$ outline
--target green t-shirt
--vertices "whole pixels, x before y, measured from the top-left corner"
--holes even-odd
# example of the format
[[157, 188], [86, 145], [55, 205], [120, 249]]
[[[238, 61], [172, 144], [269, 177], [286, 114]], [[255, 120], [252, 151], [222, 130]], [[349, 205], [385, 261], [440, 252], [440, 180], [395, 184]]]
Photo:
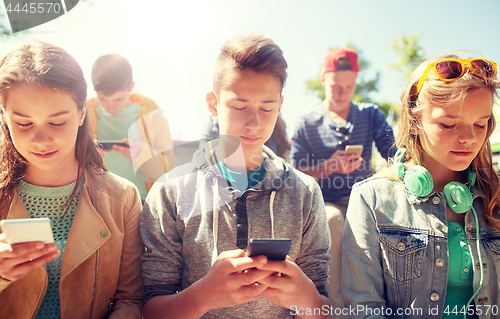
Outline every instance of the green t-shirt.
[[[124, 138], [128, 138], [129, 134], [128, 132], [133, 123], [137, 121], [137, 115], [140, 108], [139, 104], [135, 103], [125, 108], [115, 115], [112, 115], [108, 112], [100, 105], [98, 105], [98, 117], [97, 121], [98, 129], [98, 140], [123, 140]], [[127, 179], [136, 185], [140, 193], [142, 200], [145, 200], [147, 193], [147, 187], [144, 179], [140, 171], [135, 172], [132, 161], [123, 155], [115, 152], [110, 152], [104, 155], [104, 164], [109, 171]]]
[[22, 181], [19, 184], [17, 190], [30, 217], [33, 218], [50, 218], [54, 239], [60, 253], [59, 257], [47, 263], [47, 269], [48, 283], [45, 295], [35, 318], [60, 318], [60, 302], [59, 287], [62, 265], [66, 244], [82, 189], [83, 179], [73, 198], [69, 207], [66, 205], [75, 187], [76, 182], [60, 187], [45, 187], [33, 185]]
[[[442, 318], [463, 318], [466, 311], [465, 307], [473, 294], [473, 273], [472, 260], [469, 247], [464, 230], [463, 226], [454, 222], [448, 222], [448, 239], [449, 261], [448, 278], [445, 302], [444, 307], [444, 311]], [[477, 318], [477, 316], [472, 316], [468, 315], [467, 318]], [[474, 307], [474, 301], [470, 304]]]

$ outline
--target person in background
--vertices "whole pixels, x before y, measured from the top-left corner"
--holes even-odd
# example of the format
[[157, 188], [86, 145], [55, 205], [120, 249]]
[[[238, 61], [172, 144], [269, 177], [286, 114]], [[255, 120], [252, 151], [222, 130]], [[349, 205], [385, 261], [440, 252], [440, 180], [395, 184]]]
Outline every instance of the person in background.
[[496, 63], [482, 58], [472, 59], [452, 54], [444, 54], [425, 61], [413, 72], [401, 96], [401, 115], [396, 142], [399, 149], [390, 168], [354, 186], [350, 197], [343, 240], [343, 268], [350, 270], [343, 273], [343, 283], [346, 306], [364, 310], [353, 314], [352, 318], [371, 318], [375, 312], [378, 318], [404, 317], [409, 318], [498, 318], [500, 299], [500, 266], [499, 262], [500, 232], [500, 196], [499, 179], [493, 169], [489, 138], [495, 127], [492, 105], [500, 87], [500, 82], [496, 76]]
[[167, 120], [154, 101], [138, 93], [132, 93], [135, 84], [132, 75], [132, 69], [129, 63], [123, 56], [116, 54], [100, 56], [95, 62], [92, 69], [92, 82], [98, 98], [88, 99], [89, 112], [93, 120], [93, 132], [98, 141], [120, 141], [127, 145], [114, 144], [109, 151], [103, 151], [104, 162], [108, 170], [133, 182], [140, 191], [141, 199], [145, 199], [148, 191], [156, 179], [177, 165], [173, 150], [173, 145]]
[[[393, 133], [382, 112], [376, 105], [367, 103], [356, 103], [351, 100], [355, 92], [357, 75], [359, 71], [358, 56], [353, 50], [344, 48], [330, 49], [324, 59], [321, 70], [321, 80], [325, 88], [325, 100], [317, 107], [298, 119], [291, 145], [290, 157], [292, 165], [317, 180], [321, 188], [323, 194], [331, 237], [331, 246], [330, 277], [328, 289], [332, 305], [337, 308], [343, 308], [343, 296], [341, 286], [342, 273], [341, 258], [341, 243], [346, 210], [352, 186], [355, 182], [362, 180], [373, 174], [371, 166], [372, 146], [374, 142], [383, 158], [387, 159], [396, 153], [392, 148], [394, 142]], [[347, 154], [344, 149], [348, 145], [363, 145], [362, 154]]]
[[16, 319], [31, 318], [117, 318], [141, 318], [143, 283], [140, 273], [140, 256], [144, 248], [139, 233], [140, 196], [136, 187], [129, 181], [106, 171], [95, 141], [92, 137], [86, 103], [87, 86], [80, 67], [71, 55], [59, 47], [43, 42], [28, 42], [15, 48], [0, 61], [0, 140], [4, 141], [0, 146], [0, 219], [50, 218], [55, 244], [36, 242], [8, 244], [4, 233], [0, 233], [0, 318]]

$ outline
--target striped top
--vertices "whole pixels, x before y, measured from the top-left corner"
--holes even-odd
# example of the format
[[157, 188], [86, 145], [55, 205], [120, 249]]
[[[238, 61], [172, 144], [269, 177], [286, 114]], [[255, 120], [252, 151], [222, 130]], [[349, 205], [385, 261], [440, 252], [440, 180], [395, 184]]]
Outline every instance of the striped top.
[[297, 121], [291, 146], [290, 157], [291, 162], [294, 167], [315, 166], [321, 161], [327, 160], [336, 150], [344, 150], [345, 144], [340, 142], [345, 141], [347, 136], [350, 145], [364, 145], [362, 156], [364, 160], [358, 169], [348, 174], [340, 174], [336, 173], [318, 180], [325, 202], [336, 202], [345, 196], [349, 196], [353, 184], [368, 177], [373, 173], [371, 167], [372, 145], [374, 141], [378, 150], [386, 160], [394, 155], [396, 151], [394, 144], [394, 134], [383, 113], [376, 105], [367, 103], [356, 103], [351, 101], [350, 111], [345, 124], [342, 126], [335, 122], [328, 113], [322, 103], [310, 112], [303, 115]]

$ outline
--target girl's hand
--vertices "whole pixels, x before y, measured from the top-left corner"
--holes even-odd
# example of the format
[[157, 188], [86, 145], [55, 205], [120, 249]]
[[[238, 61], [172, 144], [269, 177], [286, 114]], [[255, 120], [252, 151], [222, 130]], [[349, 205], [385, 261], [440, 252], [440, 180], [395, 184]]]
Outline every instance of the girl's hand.
[[45, 244], [42, 242], [33, 242], [10, 245], [6, 242], [5, 236], [2, 232], [0, 235], [0, 277], [13, 282], [19, 280], [33, 270], [57, 258], [60, 254], [55, 244]]

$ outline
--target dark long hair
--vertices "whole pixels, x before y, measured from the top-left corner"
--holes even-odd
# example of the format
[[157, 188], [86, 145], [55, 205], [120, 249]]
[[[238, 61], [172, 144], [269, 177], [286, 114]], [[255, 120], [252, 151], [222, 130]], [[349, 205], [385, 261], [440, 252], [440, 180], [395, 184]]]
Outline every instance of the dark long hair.
[[[56, 88], [64, 91], [71, 95], [80, 111], [84, 108], [87, 92], [87, 85], [80, 66], [70, 54], [61, 48], [48, 43], [35, 41], [22, 44], [10, 51], [0, 62], [0, 203], [5, 203], [12, 191], [18, 184], [23, 177], [26, 167], [26, 160], [17, 150], [14, 146], [7, 126], [3, 117], [9, 90], [13, 84], [26, 84], [49, 88]], [[92, 138], [91, 129], [90, 112], [87, 112], [83, 125], [79, 126], [74, 153], [78, 163], [78, 171], [76, 184], [68, 202], [70, 203], [82, 180], [84, 168], [89, 168], [101, 172], [105, 171], [102, 158], [98, 151], [96, 141]]]

